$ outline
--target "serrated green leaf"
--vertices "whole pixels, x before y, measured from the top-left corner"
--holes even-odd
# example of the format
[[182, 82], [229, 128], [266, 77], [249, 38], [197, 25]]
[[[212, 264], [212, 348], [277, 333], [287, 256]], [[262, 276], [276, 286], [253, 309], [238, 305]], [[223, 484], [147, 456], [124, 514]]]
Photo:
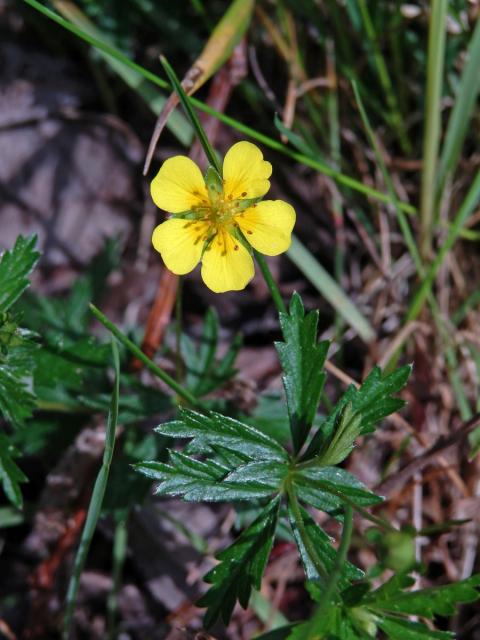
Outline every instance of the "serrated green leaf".
[[37, 350], [37, 345], [34, 341], [34, 336], [29, 332], [19, 328], [8, 312], [0, 316], [0, 336], [2, 340], [0, 347], [0, 415], [14, 427], [22, 426], [27, 418], [31, 416], [36, 403], [35, 397], [32, 391], [32, 375], [36, 365], [34, 357]]
[[412, 369], [411, 365], [406, 365], [384, 377], [379, 367], [374, 367], [358, 390], [352, 384], [344, 394], [328, 417], [319, 427], [302, 459], [308, 460], [329, 449], [330, 443], [336, 438], [337, 430], [342, 427], [341, 417], [347, 406], [350, 405], [350, 411], [349, 424], [343, 425], [343, 429], [350, 427], [353, 420], [357, 420], [356, 416], [360, 414], [361, 424], [355, 424], [352, 430], [360, 435], [369, 433], [374, 430], [377, 423], [387, 416], [403, 407], [405, 403], [401, 398], [390, 397], [399, 391], [405, 386]]
[[[332, 545], [331, 539], [313, 519], [305, 509], [301, 508], [301, 513], [305, 528], [307, 534], [315, 548], [327, 574], [334, 568], [337, 556], [337, 552]], [[296, 521], [289, 504], [288, 514], [294, 536], [300, 555], [307, 579], [312, 580], [323, 580], [322, 576], [319, 575], [305, 547], [297, 527]], [[342, 568], [342, 572], [339, 582], [339, 588], [346, 588], [354, 580], [359, 580], [363, 578], [364, 574], [361, 570], [351, 563], [347, 561]]]
[[28, 277], [33, 269], [39, 257], [39, 253], [35, 250], [36, 240], [36, 236], [27, 237], [19, 236], [12, 250], [4, 252], [0, 258], [0, 313], [4, 313], [8, 311], [29, 285], [29, 281]]
[[411, 615], [419, 615], [423, 617], [432, 618], [436, 615], [448, 616], [454, 614], [458, 604], [473, 602], [480, 598], [480, 594], [477, 589], [480, 585], [480, 573], [468, 579], [443, 586], [424, 589], [417, 591], [405, 591], [395, 590], [388, 594], [384, 591], [378, 590], [373, 592], [367, 597], [366, 601], [377, 610], [387, 611], [398, 614]]
[[449, 640], [455, 636], [449, 632], [433, 630], [423, 624], [403, 619], [398, 619], [390, 617], [383, 617], [378, 620], [378, 626], [387, 636], [393, 640]]
[[300, 450], [307, 437], [315, 417], [326, 376], [323, 368], [329, 345], [327, 341], [317, 343], [318, 311], [311, 311], [306, 315], [301, 297], [295, 292], [291, 299], [289, 313], [280, 313], [280, 322], [282, 329], [284, 341], [275, 344], [284, 373], [283, 380], [286, 396], [292, 436], [295, 452]]
[[9, 440], [4, 434], [0, 433], [0, 481], [7, 497], [18, 509], [22, 508], [23, 502], [20, 487], [20, 483], [27, 481], [27, 478], [15, 462], [14, 458], [17, 454], [16, 450], [11, 444]]
[[250, 426], [212, 411], [205, 415], [183, 408], [180, 411], [180, 420], [164, 424], [156, 428], [157, 432], [169, 437], [184, 438], [197, 438], [209, 445], [214, 446], [218, 445], [237, 453], [243, 455], [252, 460], [267, 460], [288, 461], [288, 455], [284, 448], [273, 439]]
[[256, 499], [270, 497], [274, 492], [279, 493], [281, 483], [288, 470], [287, 466], [276, 463], [249, 463], [234, 471], [212, 460], [200, 461], [178, 452], [169, 451], [169, 464], [158, 462], [143, 462], [135, 465], [137, 471], [159, 482], [155, 490], [158, 495], [180, 496], [187, 501], [201, 501], [212, 502]]
[[232, 545], [218, 554], [217, 559], [221, 562], [205, 575], [204, 580], [213, 585], [209, 590], [198, 602], [198, 606], [208, 608], [203, 622], [208, 629], [220, 616], [227, 625], [237, 599], [243, 608], [247, 608], [252, 588], [260, 589], [262, 576], [272, 547], [279, 511], [280, 499], [278, 495], [263, 510], [259, 516], [240, 536]]
[[362, 415], [353, 411], [351, 403], [347, 403], [343, 409], [338, 413], [330, 440], [325, 439], [316, 456], [318, 460], [319, 465], [326, 466], [331, 466], [336, 465], [343, 461], [349, 455], [353, 449], [355, 440], [360, 434], [362, 430]]
[[259, 482], [275, 490], [279, 491], [283, 482], [288, 475], [289, 469], [287, 464], [270, 461], [264, 462], [251, 462], [239, 466], [228, 474], [225, 479], [226, 482], [240, 482], [244, 483], [253, 482]]
[[331, 494], [333, 503], [339, 506], [345, 501], [351, 504], [362, 506], [374, 505], [383, 502], [383, 498], [375, 494], [365, 487], [357, 478], [342, 468], [334, 467], [309, 467], [300, 470], [296, 470], [294, 476], [294, 481], [295, 485], [298, 489], [299, 498], [309, 503], [318, 508], [315, 504], [306, 499], [307, 496], [316, 494], [318, 489], [326, 494]]

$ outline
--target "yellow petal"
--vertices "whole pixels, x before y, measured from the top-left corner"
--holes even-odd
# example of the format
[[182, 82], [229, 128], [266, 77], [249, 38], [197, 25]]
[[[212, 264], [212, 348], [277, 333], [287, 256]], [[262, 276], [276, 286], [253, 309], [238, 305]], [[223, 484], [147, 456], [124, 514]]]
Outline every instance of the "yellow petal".
[[205, 283], [213, 292], [220, 293], [233, 290], [242, 290], [254, 276], [254, 266], [252, 258], [246, 248], [225, 230], [221, 228], [203, 256], [201, 275]]
[[260, 202], [234, 217], [245, 237], [252, 246], [261, 253], [271, 256], [277, 255], [287, 250], [291, 242], [291, 235], [296, 219], [295, 211], [292, 206], [281, 200], [268, 200]]
[[224, 190], [227, 199], [256, 198], [264, 196], [270, 188], [270, 183], [268, 179], [271, 175], [272, 171], [272, 167], [270, 163], [264, 160], [261, 150], [255, 145], [246, 141], [235, 143], [228, 151], [224, 159], [223, 168]]
[[171, 213], [178, 213], [190, 210], [195, 206], [208, 204], [208, 197], [202, 173], [196, 164], [189, 158], [185, 156], [176, 156], [165, 160], [158, 173], [151, 183], [151, 191], [152, 199], [159, 208]]
[[152, 237], [152, 242], [154, 247], [161, 255], [168, 269], [174, 273], [180, 275], [186, 274], [193, 270], [200, 260], [202, 250], [209, 228], [209, 224], [204, 222], [194, 221], [188, 221], [181, 219], [169, 219], [155, 228]]

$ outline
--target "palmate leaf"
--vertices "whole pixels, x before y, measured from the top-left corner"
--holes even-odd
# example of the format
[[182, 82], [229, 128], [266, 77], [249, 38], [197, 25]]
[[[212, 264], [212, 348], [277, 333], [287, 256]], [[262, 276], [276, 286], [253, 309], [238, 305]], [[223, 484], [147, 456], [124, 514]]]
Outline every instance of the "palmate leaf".
[[402, 399], [391, 396], [397, 393], [405, 386], [412, 369], [411, 365], [406, 365], [384, 377], [379, 367], [374, 367], [359, 389], [351, 385], [341, 398], [332, 412], [320, 426], [315, 434], [302, 459], [307, 460], [318, 456], [321, 463], [330, 464], [339, 462], [350, 452], [354, 440], [358, 435], [370, 433], [374, 430], [377, 423], [387, 416], [403, 407], [405, 403]]
[[204, 621], [205, 626], [209, 628], [220, 616], [227, 625], [237, 599], [243, 608], [247, 608], [252, 588], [260, 589], [262, 576], [272, 547], [281, 499], [278, 495], [265, 507], [257, 518], [239, 537], [231, 546], [221, 552], [216, 556], [220, 563], [204, 576], [204, 580], [213, 585], [209, 590], [198, 602], [198, 606], [208, 608]]
[[12, 250], [4, 252], [0, 258], [0, 314], [7, 312], [29, 285], [29, 281], [28, 277], [38, 260], [39, 254], [35, 249], [36, 240], [36, 236], [27, 237], [19, 236]]
[[323, 368], [329, 345], [328, 341], [317, 343], [318, 311], [311, 311], [306, 316], [301, 297], [295, 292], [292, 297], [288, 313], [280, 313], [280, 320], [284, 341], [275, 344], [284, 373], [283, 380], [286, 396], [292, 436], [295, 452], [300, 450], [307, 437], [315, 417], [326, 376]]

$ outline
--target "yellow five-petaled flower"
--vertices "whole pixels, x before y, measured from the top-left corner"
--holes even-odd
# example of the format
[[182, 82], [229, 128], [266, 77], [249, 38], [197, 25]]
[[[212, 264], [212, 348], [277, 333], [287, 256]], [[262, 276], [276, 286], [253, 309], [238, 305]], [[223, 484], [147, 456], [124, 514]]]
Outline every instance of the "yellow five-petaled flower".
[[179, 275], [190, 273], [201, 260], [202, 264], [201, 275], [206, 285], [216, 293], [244, 289], [255, 273], [250, 247], [271, 257], [287, 250], [291, 242], [291, 234], [295, 221], [295, 212], [292, 206], [280, 200], [259, 201], [270, 189], [271, 164], [263, 159], [262, 151], [252, 143], [241, 141], [232, 146], [224, 158], [222, 179], [213, 169], [208, 169], [205, 180], [197, 165], [186, 156], [176, 156], [166, 160], [151, 184], [151, 193], [156, 206], [174, 215], [154, 229], [152, 239], [153, 245], [161, 255], [168, 269]]

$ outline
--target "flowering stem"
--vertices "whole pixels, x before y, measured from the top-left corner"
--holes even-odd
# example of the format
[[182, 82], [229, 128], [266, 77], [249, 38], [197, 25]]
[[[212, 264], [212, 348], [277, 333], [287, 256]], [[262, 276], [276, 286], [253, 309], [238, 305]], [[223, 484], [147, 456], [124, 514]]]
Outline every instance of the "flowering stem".
[[279, 313], [287, 313], [287, 310], [280, 293], [278, 286], [273, 278], [267, 263], [265, 259], [261, 254], [254, 250], [254, 254], [263, 276], [268, 287], [275, 305]]
[[175, 72], [164, 56], [160, 56], [160, 61], [168, 77], [173, 89], [177, 94], [180, 101], [191, 123], [207, 157], [209, 162], [216, 170], [221, 177], [222, 175], [222, 169], [217, 156], [213, 148], [210, 143], [197, 115], [193, 109], [189, 98], [185, 92]]
[[193, 406], [201, 407], [201, 402], [191, 394], [188, 390], [184, 388], [176, 381], [159, 367], [142, 352], [140, 348], [136, 345], [115, 326], [99, 309], [92, 304], [90, 304], [91, 313], [113, 334], [115, 338], [140, 360], [151, 371], [182, 398]]

